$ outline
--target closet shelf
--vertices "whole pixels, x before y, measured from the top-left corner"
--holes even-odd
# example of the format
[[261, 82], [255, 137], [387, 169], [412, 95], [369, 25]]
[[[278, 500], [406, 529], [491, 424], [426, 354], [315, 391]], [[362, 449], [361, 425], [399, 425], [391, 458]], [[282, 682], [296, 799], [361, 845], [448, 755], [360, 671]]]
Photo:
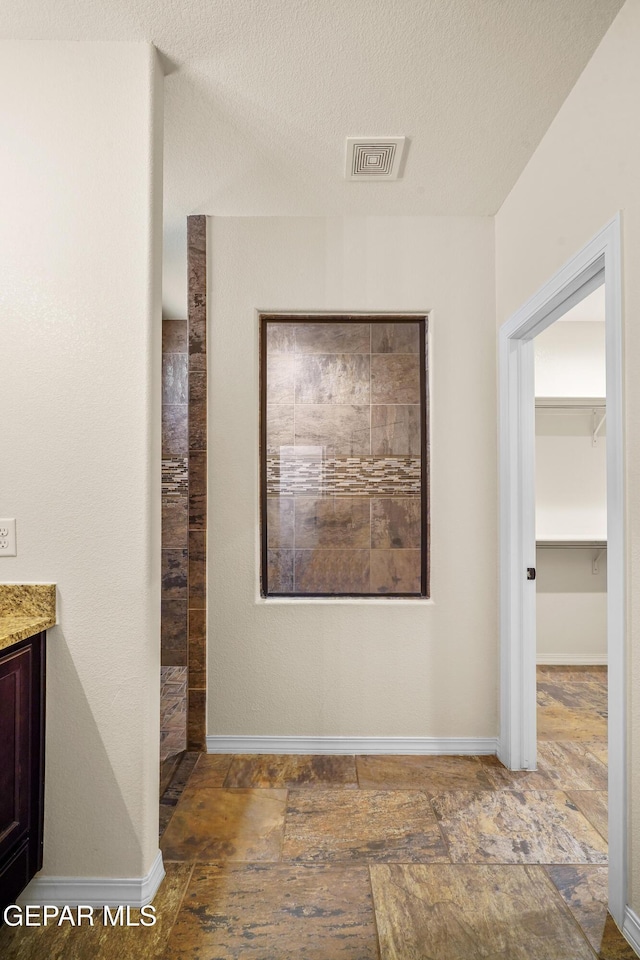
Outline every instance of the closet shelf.
[[592, 417], [592, 445], [597, 447], [598, 435], [606, 420], [606, 398], [600, 397], [535, 397], [535, 407], [537, 412], [556, 414], [567, 414], [588, 415]]
[[607, 540], [587, 539], [536, 539], [536, 546], [542, 548], [596, 549], [601, 550], [606, 549], [607, 545]]

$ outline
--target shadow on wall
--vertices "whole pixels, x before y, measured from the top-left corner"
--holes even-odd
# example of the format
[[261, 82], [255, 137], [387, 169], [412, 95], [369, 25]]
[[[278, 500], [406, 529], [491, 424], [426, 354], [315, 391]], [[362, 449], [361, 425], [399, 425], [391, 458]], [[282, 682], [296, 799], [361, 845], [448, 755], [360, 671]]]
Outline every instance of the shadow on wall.
[[[72, 656], [61, 629], [57, 626], [48, 634], [47, 725], [45, 786], [44, 862], [43, 875], [96, 875], [96, 863], [100, 863], [100, 876], [141, 877], [151, 865], [145, 862], [142, 847], [120, 787], [117, 774], [90, 706]], [[124, 703], [135, 702], [139, 694], [136, 676], [125, 676], [119, 683], [117, 696], [104, 692], [112, 711], [117, 711], [119, 699]], [[121, 720], [121, 738], [117, 745], [120, 758], [125, 753], [126, 737], [139, 739], [140, 731], [132, 728], [130, 722]], [[145, 786], [141, 777], [136, 781], [124, 762], [121, 777], [128, 777], [139, 794], [133, 801], [143, 810], [145, 802], [142, 792]], [[113, 673], [120, 669], [117, 658], [112, 656], [109, 661]], [[73, 776], [68, 763], [73, 756], [73, 769], [84, 771], [81, 777]], [[103, 681], [109, 679], [102, 670]]]

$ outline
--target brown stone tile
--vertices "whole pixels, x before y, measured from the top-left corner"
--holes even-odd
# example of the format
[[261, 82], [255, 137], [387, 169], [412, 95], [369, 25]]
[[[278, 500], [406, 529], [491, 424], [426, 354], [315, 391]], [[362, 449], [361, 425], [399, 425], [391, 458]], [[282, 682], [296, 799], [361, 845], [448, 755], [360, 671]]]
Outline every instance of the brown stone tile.
[[194, 356], [206, 356], [206, 244], [207, 235], [206, 216], [200, 215], [187, 216], [187, 255], [188, 277], [188, 331], [190, 363]]
[[194, 529], [206, 529], [207, 489], [207, 452], [195, 452], [191, 453], [189, 460], [189, 528]]
[[480, 960], [484, 958], [512, 960], [592, 960], [592, 954], [586, 941], [563, 907], [540, 867], [486, 866], [392, 864], [371, 866], [370, 870], [382, 960]]
[[600, 960], [635, 960], [636, 955], [617, 928], [607, 910], [608, 894], [608, 872], [606, 867], [583, 865], [566, 865], [546, 867], [549, 876], [591, 944]]
[[267, 554], [268, 572], [268, 591], [270, 594], [277, 593], [289, 593], [293, 592], [294, 586], [294, 551], [290, 549], [279, 549], [275, 550], [268, 550]]
[[270, 549], [285, 548], [293, 548], [294, 542], [294, 500], [290, 497], [267, 498], [267, 544]]
[[335, 547], [340, 548], [369, 548], [371, 532], [370, 523], [370, 505], [368, 499], [351, 497], [337, 498], [330, 497], [322, 498], [296, 497], [295, 502], [295, 548]]
[[371, 441], [370, 420], [370, 405], [313, 405], [296, 406], [295, 423], [295, 444], [299, 446], [317, 446], [322, 447], [326, 456], [348, 455], [353, 456], [369, 454]]
[[298, 354], [369, 354], [371, 349], [371, 324], [351, 321], [339, 322], [319, 323], [307, 322], [295, 324], [295, 349]]
[[294, 403], [280, 404], [269, 403], [267, 407], [266, 420], [266, 440], [267, 454], [280, 454], [282, 447], [291, 447], [294, 443]]
[[[370, 359], [368, 355], [352, 354], [334, 354], [330, 355], [297, 355], [295, 359], [295, 404], [368, 404], [370, 400]], [[282, 362], [285, 357], [281, 355], [276, 358]], [[278, 402], [285, 402], [284, 398], [278, 398]]]
[[187, 661], [187, 599], [174, 600], [162, 598], [161, 607], [161, 657], [162, 665], [186, 665]]
[[171, 548], [161, 550], [162, 564], [162, 594], [164, 599], [187, 599], [187, 553], [186, 549]]
[[186, 354], [188, 352], [187, 329], [187, 320], [173, 320], [163, 319], [162, 324], [162, 353], [182, 353]]
[[[154, 926], [104, 926], [102, 909], [95, 909], [93, 916], [95, 925], [91, 926], [85, 921], [81, 926], [72, 926], [67, 922], [58, 927], [56, 923], [34, 927], [0, 927], [0, 956], [5, 960], [124, 960], [157, 960], [163, 953], [194, 867], [191, 863], [165, 863], [166, 875], [153, 901], [157, 919]], [[131, 923], [140, 922], [140, 911], [132, 908], [130, 912]]]
[[206, 741], [206, 689], [195, 689], [190, 687], [188, 691], [187, 722], [187, 750], [193, 750], [200, 751], [205, 749]]
[[190, 529], [188, 533], [188, 568], [189, 572], [188, 589], [189, 607], [202, 608], [206, 605], [206, 531]]
[[418, 356], [398, 354], [380, 354], [371, 356], [371, 404], [420, 404], [420, 365]]
[[162, 457], [179, 456], [186, 456], [188, 452], [188, 406], [185, 402], [177, 404], [164, 404], [162, 411]]
[[223, 787], [233, 759], [232, 754], [207, 754], [201, 753], [189, 778], [187, 789], [191, 792], [208, 789], [219, 789]]
[[606, 841], [608, 838], [608, 796], [606, 791], [600, 790], [571, 790], [566, 793], [577, 808], [590, 822]]
[[189, 404], [192, 405], [202, 403], [206, 405], [207, 399], [207, 374], [206, 369], [193, 369], [193, 361], [189, 371]]
[[599, 740], [587, 741], [584, 744], [589, 751], [589, 752], [606, 765], [608, 765], [608, 743], [606, 739]]
[[371, 352], [375, 354], [420, 354], [420, 322], [390, 322], [388, 323], [372, 323], [371, 340]]
[[355, 760], [353, 756], [274, 755], [235, 755], [231, 764], [225, 785], [227, 788], [238, 787], [244, 788], [322, 786], [357, 788], [358, 784], [356, 775]]
[[581, 682], [549, 682], [543, 681], [537, 683], [537, 723], [539, 740], [579, 740], [583, 741], [605, 739], [607, 734], [607, 689], [600, 684]]
[[371, 454], [384, 456], [397, 455], [406, 455], [419, 456], [421, 452], [421, 414], [419, 405], [372, 405], [371, 410]]
[[299, 790], [290, 790], [282, 859], [290, 861], [340, 861], [371, 863], [395, 861], [410, 862], [439, 862], [448, 860], [446, 847], [426, 795], [418, 791], [327, 790]]
[[313, 550], [295, 549], [295, 578], [294, 585], [296, 593], [334, 593], [339, 594], [352, 593], [356, 594], [369, 592], [369, 550], [331, 549]]
[[537, 676], [539, 681], [578, 682], [593, 682], [607, 684], [608, 670], [607, 665], [553, 665], [537, 664]]
[[440, 793], [456, 790], [491, 790], [491, 783], [478, 757], [472, 756], [387, 756], [365, 755], [356, 757], [358, 781], [361, 788], [402, 790], [417, 789], [432, 797]]
[[494, 757], [483, 757], [482, 762], [495, 789], [543, 790], [607, 790], [607, 767], [590, 754], [583, 743], [570, 741], [540, 741], [538, 745], [538, 771], [509, 771]]
[[170, 499], [164, 498], [162, 504], [162, 548], [166, 549], [172, 547], [187, 548], [188, 512], [188, 497], [184, 496], [175, 496]]
[[295, 332], [296, 324], [293, 322], [288, 322], [266, 321], [266, 341], [268, 353], [295, 353]]
[[282, 842], [287, 794], [286, 790], [232, 790], [214, 789], [192, 790], [187, 787], [164, 834], [161, 845], [162, 853], [168, 860], [279, 861]]
[[371, 503], [371, 544], [373, 548], [393, 549], [404, 548], [420, 548], [421, 542], [421, 501], [419, 497], [406, 497], [404, 498], [372, 498]]
[[477, 793], [463, 792], [441, 794], [432, 801], [441, 827], [448, 843], [451, 860], [455, 863], [586, 863], [606, 863], [607, 847], [602, 838], [564, 793], [559, 791], [503, 791]]
[[206, 401], [197, 401], [191, 398], [189, 404], [188, 422], [189, 448], [191, 452], [198, 450], [206, 450], [207, 446], [207, 408]]
[[162, 359], [162, 404], [186, 404], [188, 397], [188, 363], [186, 354], [165, 354]]
[[378, 949], [368, 872], [365, 867], [306, 864], [202, 864], [198, 863], [170, 939], [165, 960], [233, 960], [378, 960]]
[[190, 682], [193, 688], [206, 688], [206, 610], [190, 608], [188, 612], [188, 661]]
[[283, 353], [281, 354], [271, 354], [267, 356], [266, 373], [266, 395], [268, 404], [289, 404], [294, 402], [295, 364], [295, 356]]
[[371, 550], [371, 593], [403, 594], [421, 594], [421, 551], [414, 549], [401, 549], [379, 550]]

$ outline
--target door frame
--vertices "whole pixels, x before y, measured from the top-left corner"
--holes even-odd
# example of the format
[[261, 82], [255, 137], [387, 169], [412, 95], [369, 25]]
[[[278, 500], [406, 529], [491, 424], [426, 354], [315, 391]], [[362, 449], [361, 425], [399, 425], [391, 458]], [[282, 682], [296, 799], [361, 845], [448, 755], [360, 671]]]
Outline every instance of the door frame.
[[607, 409], [607, 631], [609, 710], [609, 909], [615, 921], [622, 928], [627, 897], [627, 833], [625, 607], [626, 599], [622, 321], [621, 214], [617, 215], [499, 329], [500, 619], [500, 712], [499, 759], [510, 769], [536, 769], [536, 692], [535, 583], [526, 580], [526, 568], [536, 566], [535, 521], [535, 460], [534, 337], [605, 280], [606, 395]]

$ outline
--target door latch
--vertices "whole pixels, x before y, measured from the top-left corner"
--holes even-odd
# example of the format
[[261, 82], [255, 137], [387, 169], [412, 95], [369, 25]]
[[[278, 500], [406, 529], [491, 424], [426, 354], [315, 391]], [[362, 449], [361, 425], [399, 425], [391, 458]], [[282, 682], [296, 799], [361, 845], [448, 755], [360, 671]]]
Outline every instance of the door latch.
[[536, 579], [536, 568], [534, 567], [528, 567], [527, 570], [527, 579], [528, 581], [532, 581]]

